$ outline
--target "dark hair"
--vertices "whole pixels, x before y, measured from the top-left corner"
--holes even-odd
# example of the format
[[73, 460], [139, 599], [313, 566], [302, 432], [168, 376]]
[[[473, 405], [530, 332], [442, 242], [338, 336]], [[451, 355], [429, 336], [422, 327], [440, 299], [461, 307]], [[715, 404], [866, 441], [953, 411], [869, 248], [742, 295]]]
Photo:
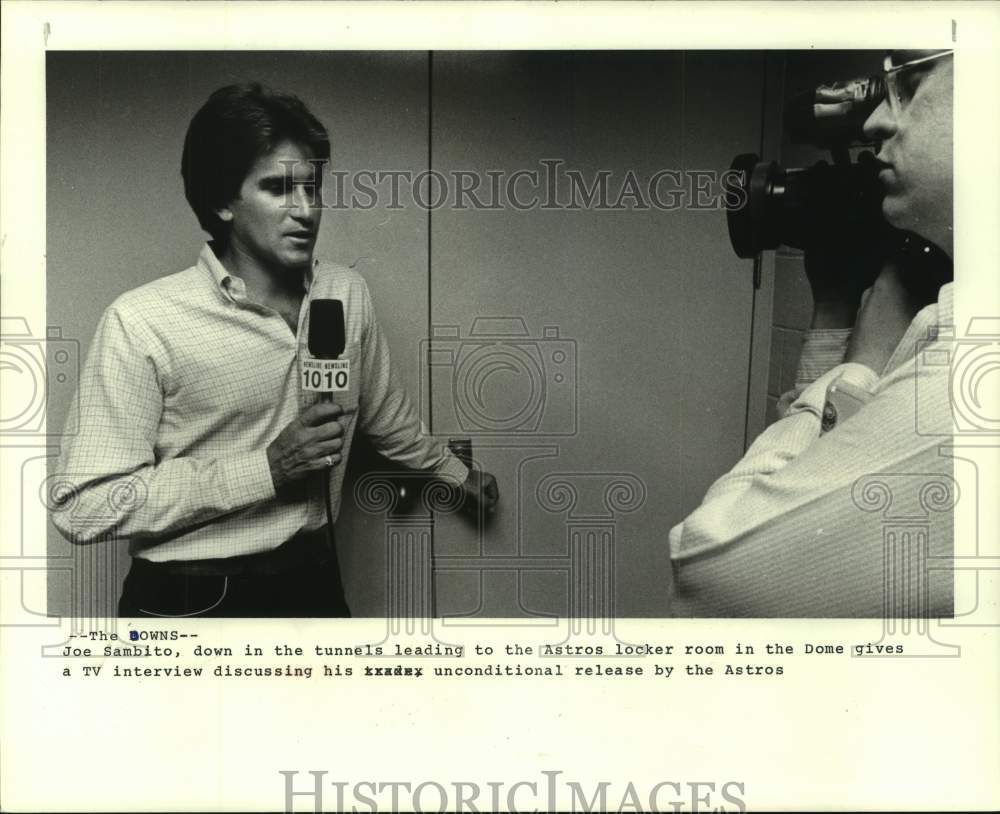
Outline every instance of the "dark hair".
[[201, 225], [215, 240], [224, 244], [228, 235], [228, 226], [217, 217], [215, 210], [225, 206], [237, 197], [243, 181], [258, 158], [270, 152], [282, 141], [289, 140], [310, 148], [315, 159], [329, 160], [330, 144], [326, 129], [298, 97], [264, 88], [258, 82], [223, 87], [213, 93], [192, 119], [185, 138], [181, 169], [186, 197]]

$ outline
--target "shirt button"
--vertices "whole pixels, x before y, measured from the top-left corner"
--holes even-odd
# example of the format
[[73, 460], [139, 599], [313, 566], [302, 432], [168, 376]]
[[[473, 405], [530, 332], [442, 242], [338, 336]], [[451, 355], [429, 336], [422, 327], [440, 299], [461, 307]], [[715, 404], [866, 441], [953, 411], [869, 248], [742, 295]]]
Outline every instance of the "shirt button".
[[823, 411], [821, 423], [821, 428], [822, 432], [827, 432], [833, 429], [836, 424], [838, 416], [836, 408], [829, 400], [825, 405]]

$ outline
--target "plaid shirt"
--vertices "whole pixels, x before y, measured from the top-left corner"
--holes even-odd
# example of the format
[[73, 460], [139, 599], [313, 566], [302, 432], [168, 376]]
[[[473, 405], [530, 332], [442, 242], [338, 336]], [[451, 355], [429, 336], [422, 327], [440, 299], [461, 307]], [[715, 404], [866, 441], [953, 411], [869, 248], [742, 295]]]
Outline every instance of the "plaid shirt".
[[266, 455], [267, 445], [318, 396], [300, 387], [300, 361], [308, 356], [309, 298], [339, 298], [344, 304], [347, 343], [342, 357], [351, 363], [350, 389], [333, 397], [344, 409], [343, 461], [331, 471], [331, 494], [335, 518], [339, 510], [344, 471], [356, 426], [371, 437], [379, 452], [413, 469], [431, 470], [461, 483], [468, 470], [446, 447], [428, 436], [411, 401], [392, 376], [387, 344], [378, 326], [365, 280], [353, 270], [317, 263], [305, 279], [306, 288], [295, 336], [279, 313], [249, 300], [242, 280], [229, 274], [207, 244], [193, 267], [123, 294], [105, 311], [89, 351], [59, 461], [53, 523], [74, 543], [128, 538], [131, 555], [157, 561], [230, 557], [272, 550], [303, 530], [317, 529], [326, 522], [321, 478], [317, 475], [275, 492]]

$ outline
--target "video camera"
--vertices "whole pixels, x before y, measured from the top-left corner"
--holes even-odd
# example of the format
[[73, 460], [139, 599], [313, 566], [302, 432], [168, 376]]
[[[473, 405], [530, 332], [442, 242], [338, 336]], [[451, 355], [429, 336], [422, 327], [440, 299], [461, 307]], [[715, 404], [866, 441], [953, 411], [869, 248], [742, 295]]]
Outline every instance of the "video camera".
[[885, 222], [881, 212], [883, 193], [878, 178], [880, 165], [871, 151], [862, 151], [853, 162], [849, 148], [873, 143], [863, 134], [863, 124], [886, 96], [885, 80], [878, 75], [822, 85], [791, 97], [784, 115], [784, 129], [792, 143], [812, 145], [830, 151], [832, 163], [823, 160], [805, 169], [787, 169], [772, 161], [763, 161], [754, 153], [739, 154], [733, 161], [726, 186], [726, 200], [736, 204], [727, 208], [728, 231], [733, 249], [740, 258], [754, 258], [760, 251], [784, 245], [805, 250], [842, 251], [848, 246], [858, 246], [912, 263], [929, 263], [939, 270], [946, 264], [950, 273], [950, 261], [940, 249], [916, 235], [893, 228]]

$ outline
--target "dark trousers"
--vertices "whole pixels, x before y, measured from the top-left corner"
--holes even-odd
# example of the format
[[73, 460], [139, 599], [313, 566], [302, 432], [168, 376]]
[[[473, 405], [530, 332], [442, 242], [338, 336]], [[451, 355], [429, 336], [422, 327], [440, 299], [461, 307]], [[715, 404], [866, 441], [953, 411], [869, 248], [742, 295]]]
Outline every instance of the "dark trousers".
[[325, 618], [351, 616], [344, 595], [336, 553], [325, 539], [325, 528], [317, 532], [303, 533], [272, 552], [231, 558], [157, 563], [134, 557], [117, 607], [119, 617], [168, 618], [211, 617], [237, 618], [281, 617]]

